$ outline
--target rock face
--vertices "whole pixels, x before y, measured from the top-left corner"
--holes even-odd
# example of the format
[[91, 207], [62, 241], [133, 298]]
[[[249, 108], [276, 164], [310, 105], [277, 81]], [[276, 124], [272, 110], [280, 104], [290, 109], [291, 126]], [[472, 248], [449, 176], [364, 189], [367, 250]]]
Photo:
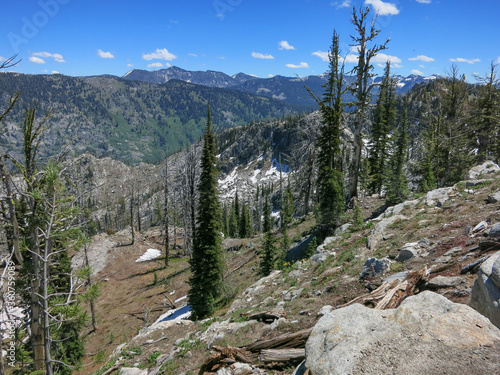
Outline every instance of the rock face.
[[500, 331], [487, 319], [468, 306], [454, 303], [439, 294], [427, 291], [406, 299], [397, 309], [387, 310], [374, 310], [358, 304], [335, 310], [321, 318], [313, 329], [306, 346], [306, 365], [313, 375], [384, 374], [474, 374], [497, 373], [500, 365]]
[[499, 251], [486, 260], [481, 266], [476, 280], [473, 287], [470, 305], [475, 309], [485, 316], [490, 319], [493, 324], [500, 328], [500, 251]]
[[498, 165], [491, 161], [486, 161], [482, 164], [474, 167], [470, 169], [468, 176], [471, 179], [476, 179], [480, 177], [485, 177], [485, 175], [495, 173], [500, 171], [500, 167]]

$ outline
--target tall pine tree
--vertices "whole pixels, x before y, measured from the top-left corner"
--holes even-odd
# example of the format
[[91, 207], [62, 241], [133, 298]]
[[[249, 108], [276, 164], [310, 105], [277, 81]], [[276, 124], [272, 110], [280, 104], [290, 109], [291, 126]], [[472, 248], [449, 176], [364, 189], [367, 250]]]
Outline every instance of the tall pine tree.
[[395, 132], [394, 141], [392, 145], [392, 153], [389, 164], [390, 168], [388, 173], [386, 199], [387, 205], [393, 205], [401, 203], [405, 200], [408, 192], [408, 183], [404, 167], [407, 160], [409, 139], [408, 134], [409, 125], [407, 103], [405, 102], [402, 116], [399, 128]]
[[211, 123], [210, 109], [208, 106], [207, 117], [207, 127], [205, 132], [201, 163], [201, 175], [198, 187], [199, 193], [199, 208], [197, 220], [196, 236], [194, 238], [192, 258], [190, 262], [191, 268], [190, 289], [188, 293], [189, 303], [192, 309], [192, 317], [196, 320], [210, 316], [214, 311], [222, 290], [223, 263], [222, 254], [221, 221], [220, 204], [218, 199], [217, 182], [218, 173], [217, 166], [215, 137]]
[[390, 73], [390, 62], [387, 61], [377, 100], [371, 134], [370, 145], [369, 157], [368, 155], [370, 180], [368, 189], [371, 194], [381, 194], [386, 180], [389, 158], [389, 134], [394, 130], [397, 115], [396, 104], [396, 91], [395, 82]]
[[319, 149], [318, 156], [318, 189], [320, 220], [322, 224], [331, 225], [336, 226], [344, 209], [344, 189], [342, 169], [341, 150], [341, 132], [342, 116], [344, 109], [342, 101], [342, 95], [345, 91], [344, 84], [344, 66], [341, 62], [339, 40], [338, 34], [334, 31], [331, 49], [329, 52], [329, 64], [328, 81], [325, 87], [325, 92], [320, 103], [320, 109], [322, 116], [322, 125], [317, 143]]
[[263, 246], [261, 254], [260, 267], [260, 271], [263, 276], [268, 276], [274, 267], [276, 250], [274, 244], [274, 236], [272, 232], [272, 225], [270, 213], [269, 200], [267, 196], [264, 203], [264, 213], [263, 211], [264, 220], [263, 224], [264, 240]]

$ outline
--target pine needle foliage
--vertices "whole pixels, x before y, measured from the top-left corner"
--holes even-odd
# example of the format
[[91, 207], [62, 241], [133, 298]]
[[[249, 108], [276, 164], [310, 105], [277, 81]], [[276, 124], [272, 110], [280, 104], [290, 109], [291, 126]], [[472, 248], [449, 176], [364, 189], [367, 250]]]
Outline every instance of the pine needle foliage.
[[190, 262], [191, 270], [191, 276], [189, 281], [190, 289], [188, 296], [192, 311], [192, 317], [196, 320], [208, 317], [215, 311], [216, 304], [221, 294], [223, 271], [220, 204], [218, 199], [217, 182], [218, 173], [217, 166], [215, 138], [211, 124], [210, 109], [208, 107], [207, 120], [207, 125], [204, 137], [204, 144], [202, 153], [200, 182], [198, 186], [199, 192], [199, 206], [196, 235], [194, 239], [193, 252]]
[[344, 66], [341, 62], [339, 40], [338, 34], [334, 31], [331, 49], [329, 52], [329, 66], [328, 79], [320, 106], [323, 124], [320, 130], [321, 132], [317, 142], [318, 152], [318, 187], [320, 222], [323, 224], [336, 226], [344, 209], [344, 187], [342, 170], [341, 149], [341, 131], [342, 117], [344, 110], [342, 99], [342, 95], [345, 91], [344, 86]]

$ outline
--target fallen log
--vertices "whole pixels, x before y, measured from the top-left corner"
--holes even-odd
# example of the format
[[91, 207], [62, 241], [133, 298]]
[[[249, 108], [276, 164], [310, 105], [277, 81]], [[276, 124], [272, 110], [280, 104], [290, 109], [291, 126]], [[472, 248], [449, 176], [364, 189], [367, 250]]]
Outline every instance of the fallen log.
[[305, 359], [305, 348], [299, 349], [266, 349], [262, 350], [259, 356], [258, 355], [259, 360], [265, 363], [276, 362], [300, 362]]
[[398, 307], [403, 300], [407, 297], [413, 295], [415, 291], [418, 291], [422, 288], [426, 281], [428, 272], [425, 266], [421, 271], [411, 271], [403, 281], [399, 280], [395, 280], [383, 283], [380, 287], [371, 292], [358, 297], [345, 304], [337, 307], [340, 308], [345, 307], [357, 303], [361, 303], [364, 305], [370, 305], [379, 310]]
[[227, 367], [236, 362], [248, 363], [252, 363], [255, 359], [251, 358], [251, 353], [248, 353], [244, 348], [226, 347], [213, 346], [212, 348], [217, 352], [209, 357], [201, 366], [198, 374], [201, 375], [205, 374], [206, 372], [211, 373], [216, 372], [219, 368], [223, 367]]
[[278, 348], [282, 349], [289, 348], [304, 348], [307, 340], [312, 330], [312, 328], [307, 329], [292, 333], [281, 335], [271, 339], [258, 341], [253, 344], [246, 346], [245, 349], [251, 352], [259, 352], [265, 349], [274, 349]]

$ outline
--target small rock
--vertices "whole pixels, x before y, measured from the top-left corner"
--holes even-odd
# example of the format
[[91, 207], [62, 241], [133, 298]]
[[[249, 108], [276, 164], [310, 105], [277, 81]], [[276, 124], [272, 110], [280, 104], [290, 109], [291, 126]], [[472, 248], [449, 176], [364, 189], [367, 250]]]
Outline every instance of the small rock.
[[385, 273], [390, 267], [390, 260], [386, 258], [380, 260], [375, 258], [369, 258], [365, 263], [362, 271], [359, 277], [361, 279], [367, 277], [381, 275]]
[[444, 255], [445, 256], [454, 256], [462, 252], [463, 250], [464, 249], [460, 246], [456, 247], [454, 247], [447, 251]]
[[421, 250], [419, 245], [416, 241], [415, 243], [409, 243], [405, 244], [396, 258], [396, 261], [404, 262], [414, 257], [418, 256]]
[[452, 256], [444, 256], [444, 255], [439, 257], [434, 260], [437, 263], [448, 263], [452, 261]]
[[341, 234], [346, 232], [352, 224], [348, 223], [346, 223], [335, 230], [334, 234], [335, 236], [339, 236]]
[[124, 367], [119, 369], [119, 375], [147, 375], [149, 370], [137, 368], [133, 367]]
[[318, 317], [323, 316], [329, 313], [333, 310], [333, 307], [330, 305], [324, 305], [317, 314]]
[[448, 288], [455, 287], [461, 284], [466, 282], [466, 278], [458, 276], [452, 277], [441, 276], [437, 276], [433, 278], [427, 283], [427, 288], [430, 289], [435, 289]]
[[496, 191], [498, 192], [493, 193], [488, 196], [488, 202], [491, 203], [496, 203], [500, 202], [500, 191]]
[[395, 280], [398, 280], [403, 281], [407, 277], [410, 272], [411, 271], [404, 271], [397, 273], [390, 276], [381, 280], [384, 282], [391, 282]]
[[500, 237], [500, 223], [495, 223], [490, 229], [488, 236], [494, 238]]

